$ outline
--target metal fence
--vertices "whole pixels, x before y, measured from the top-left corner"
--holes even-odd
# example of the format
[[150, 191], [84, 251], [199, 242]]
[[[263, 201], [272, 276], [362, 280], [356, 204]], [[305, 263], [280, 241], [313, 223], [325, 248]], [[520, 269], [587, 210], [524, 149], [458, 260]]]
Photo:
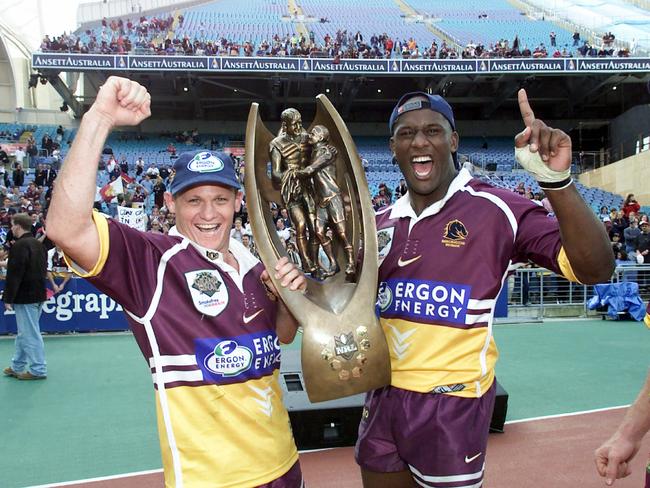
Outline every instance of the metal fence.
[[[554, 308], [574, 306], [580, 306], [580, 311], [576, 310], [576, 315], [585, 315], [587, 302], [594, 294], [592, 286], [569, 282], [563, 277], [543, 268], [519, 268], [513, 275], [508, 278], [508, 295], [509, 311], [515, 311], [526, 307], [534, 309], [539, 313], [534, 315], [542, 316], [545, 308], [554, 307]], [[650, 299], [650, 265], [630, 265], [617, 266], [610, 282], [614, 283], [625, 282], [635, 282], [639, 284], [640, 296], [645, 303]]]

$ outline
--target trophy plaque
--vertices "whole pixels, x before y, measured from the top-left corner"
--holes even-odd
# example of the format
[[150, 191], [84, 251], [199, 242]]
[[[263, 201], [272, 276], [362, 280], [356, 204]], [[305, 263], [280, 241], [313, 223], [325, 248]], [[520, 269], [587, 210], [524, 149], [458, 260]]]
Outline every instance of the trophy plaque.
[[[305, 293], [284, 289], [270, 272], [271, 277], [283, 301], [303, 327], [301, 357], [303, 378], [310, 402], [318, 402], [348, 396], [390, 384], [390, 359], [386, 340], [375, 313], [377, 278], [377, 237], [374, 214], [364, 171], [354, 143], [342, 119], [327, 97], [321, 94], [316, 97], [317, 108], [315, 120], [307, 130], [303, 127], [300, 113], [291, 107], [283, 111], [281, 131], [274, 135], [265, 127], [259, 115], [259, 105], [253, 102], [249, 114], [246, 132], [245, 179], [246, 203], [257, 251], [266, 268], [272, 270], [280, 257], [290, 253], [309, 278]], [[286, 208], [295, 232], [295, 242], [285, 243], [277, 231], [272, 208]]]

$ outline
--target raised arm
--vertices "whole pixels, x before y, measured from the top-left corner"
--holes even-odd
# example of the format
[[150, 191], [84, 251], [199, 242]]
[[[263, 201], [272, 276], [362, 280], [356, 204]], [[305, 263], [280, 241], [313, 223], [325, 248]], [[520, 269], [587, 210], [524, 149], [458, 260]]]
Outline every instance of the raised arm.
[[96, 187], [97, 164], [107, 138], [111, 131], [118, 126], [135, 126], [150, 115], [150, 96], [144, 87], [128, 79], [111, 76], [100, 89], [95, 102], [84, 116], [76, 136], [57, 180], [47, 219], [47, 236], [59, 245], [67, 255], [83, 268], [89, 270], [93, 268], [99, 258], [100, 246], [98, 234], [92, 219], [92, 210]]
[[570, 174], [572, 152], [571, 138], [561, 130], [550, 128], [543, 122], [536, 118], [529, 104], [525, 90], [521, 89], [517, 95], [522, 118], [526, 127], [515, 139], [515, 151], [517, 159], [538, 181], [550, 202], [559, 222], [562, 244], [576, 277], [583, 283], [590, 284], [608, 281], [614, 271], [614, 260], [608, 237], [603, 225], [581, 197], [572, 181]]

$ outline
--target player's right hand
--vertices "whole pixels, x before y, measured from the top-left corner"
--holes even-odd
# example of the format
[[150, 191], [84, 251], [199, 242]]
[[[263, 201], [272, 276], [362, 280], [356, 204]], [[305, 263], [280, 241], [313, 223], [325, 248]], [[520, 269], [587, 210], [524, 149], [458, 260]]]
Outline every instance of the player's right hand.
[[90, 110], [92, 112], [102, 117], [110, 123], [111, 127], [124, 126], [134, 126], [139, 124], [151, 115], [150, 104], [151, 100], [151, 96], [143, 86], [136, 82], [128, 79], [115, 76], [110, 76], [99, 90], [95, 101]]
[[631, 472], [629, 463], [639, 450], [640, 446], [640, 442], [635, 443], [622, 436], [616, 434], [595, 451], [595, 458], [596, 468], [600, 476], [604, 477], [608, 486], [613, 485], [615, 480], [629, 476]]

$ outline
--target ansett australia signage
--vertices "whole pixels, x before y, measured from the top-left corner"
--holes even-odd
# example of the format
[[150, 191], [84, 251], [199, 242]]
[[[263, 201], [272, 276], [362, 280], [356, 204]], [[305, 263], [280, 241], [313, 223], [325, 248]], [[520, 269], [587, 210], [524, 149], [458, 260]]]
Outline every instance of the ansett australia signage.
[[458, 74], [525, 73], [645, 72], [650, 71], [650, 58], [556, 58], [474, 59], [349, 59], [315, 58], [265, 57], [177, 56], [68, 54], [70, 53], [33, 53], [31, 66], [36, 69], [64, 71], [107, 70], [134, 71], [252, 72], [343, 73], [349, 74], [426, 75], [433, 73]]

